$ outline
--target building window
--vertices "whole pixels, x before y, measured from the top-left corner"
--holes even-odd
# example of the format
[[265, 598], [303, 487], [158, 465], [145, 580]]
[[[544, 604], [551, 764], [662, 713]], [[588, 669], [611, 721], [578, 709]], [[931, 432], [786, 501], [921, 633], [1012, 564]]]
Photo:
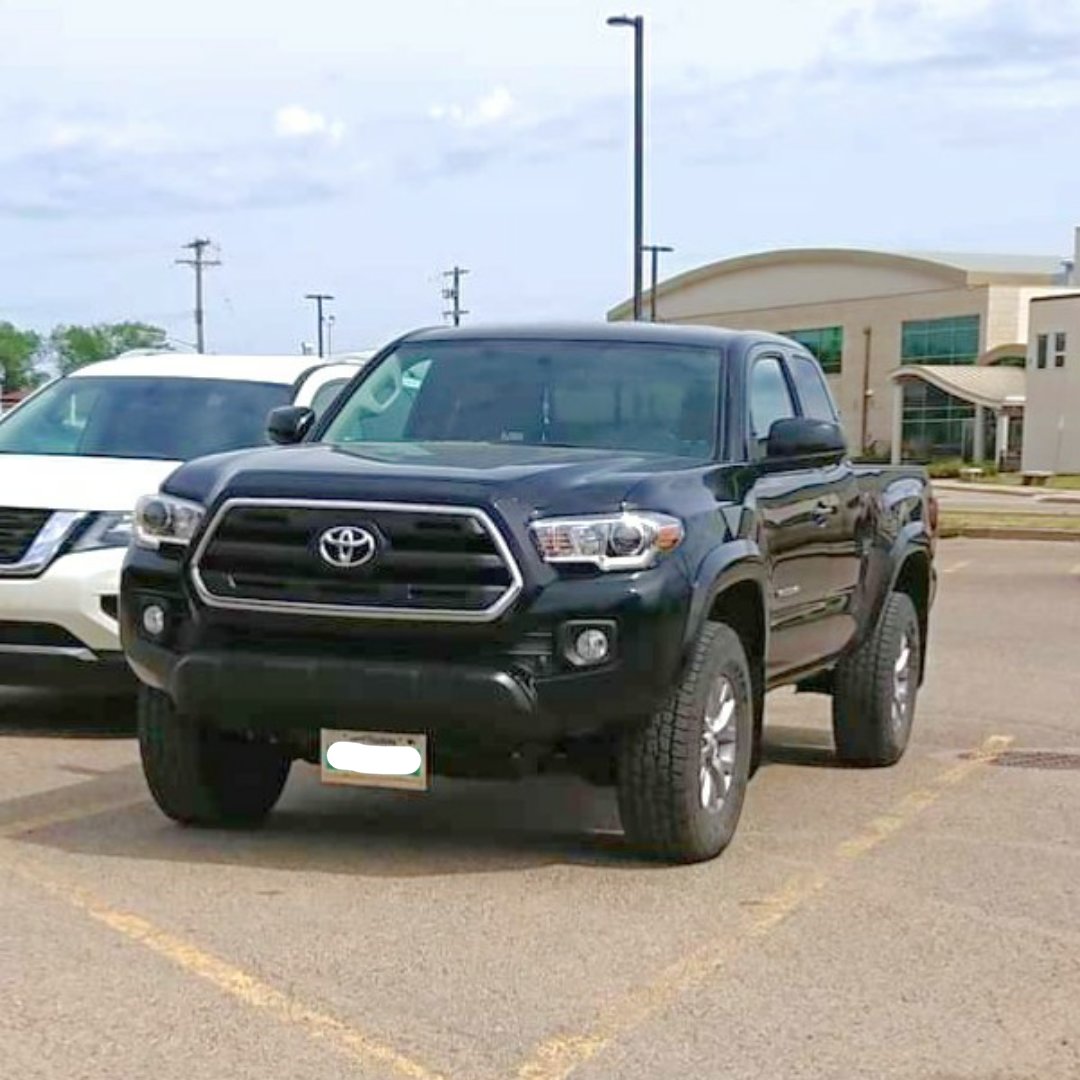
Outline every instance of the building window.
[[903, 384], [902, 449], [904, 460], [927, 461], [946, 458], [966, 458], [972, 455], [974, 440], [975, 406], [921, 380], [907, 379]]
[[974, 364], [979, 352], [979, 315], [973, 315], [930, 320], [905, 321], [902, 326], [901, 361], [905, 364], [911, 363], [933, 365]]
[[814, 355], [825, 372], [829, 374], [837, 374], [841, 372], [843, 343], [843, 328], [839, 326], [822, 328], [781, 331], [782, 335], [800, 343]]
[[1048, 334], [1039, 334], [1037, 340], [1037, 367], [1041, 369], [1047, 367], [1048, 341]]
[[1057, 332], [1055, 335], [1055, 367], [1059, 368], [1064, 367], [1065, 361], [1066, 344], [1067, 336], [1065, 332]]

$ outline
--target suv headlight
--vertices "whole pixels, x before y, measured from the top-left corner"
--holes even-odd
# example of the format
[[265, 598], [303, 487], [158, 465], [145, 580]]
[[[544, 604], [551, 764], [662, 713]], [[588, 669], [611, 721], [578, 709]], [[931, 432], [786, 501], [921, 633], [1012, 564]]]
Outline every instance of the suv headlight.
[[627, 512], [613, 515], [540, 520], [530, 525], [530, 531], [540, 555], [548, 564], [592, 564], [605, 571], [642, 569], [651, 566], [661, 554], [673, 550], [683, 540], [684, 530], [680, 519], [663, 514], [648, 512]]
[[90, 522], [70, 545], [71, 552], [83, 552], [109, 548], [127, 547], [132, 537], [133, 525], [133, 515], [129, 512], [101, 512], [91, 516]]
[[137, 504], [134, 517], [134, 537], [137, 545], [156, 550], [161, 544], [188, 545], [198, 529], [205, 515], [205, 509], [201, 505], [164, 494], [157, 494], [140, 498]]

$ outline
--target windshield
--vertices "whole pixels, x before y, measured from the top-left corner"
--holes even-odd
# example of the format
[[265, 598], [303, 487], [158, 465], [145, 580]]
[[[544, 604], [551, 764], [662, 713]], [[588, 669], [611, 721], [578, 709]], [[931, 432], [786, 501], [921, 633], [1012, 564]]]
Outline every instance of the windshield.
[[672, 454], [697, 458], [712, 457], [715, 447], [720, 371], [719, 354], [705, 348], [618, 342], [514, 341], [407, 343], [388, 357], [354, 390], [322, 435], [322, 441], [336, 443], [448, 441], [548, 445]]
[[121, 377], [84, 377], [59, 380], [0, 422], [0, 453], [88, 456], [186, 461], [198, 456], [264, 444], [267, 412], [290, 401], [290, 387], [275, 384], [196, 378]]

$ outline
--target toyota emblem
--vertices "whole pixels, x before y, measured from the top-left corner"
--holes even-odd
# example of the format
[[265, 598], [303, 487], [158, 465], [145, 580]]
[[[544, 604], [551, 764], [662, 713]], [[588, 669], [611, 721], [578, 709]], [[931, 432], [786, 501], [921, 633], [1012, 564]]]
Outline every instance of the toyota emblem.
[[318, 552], [323, 561], [336, 568], [345, 569], [357, 568], [369, 562], [376, 555], [377, 547], [374, 535], [366, 529], [358, 526], [337, 526], [325, 530], [320, 536], [318, 542]]

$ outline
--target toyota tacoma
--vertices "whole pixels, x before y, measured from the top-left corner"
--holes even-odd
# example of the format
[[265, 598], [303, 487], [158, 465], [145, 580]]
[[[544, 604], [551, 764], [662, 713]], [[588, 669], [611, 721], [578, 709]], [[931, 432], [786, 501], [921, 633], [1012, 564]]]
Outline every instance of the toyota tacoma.
[[629, 843], [667, 860], [692, 861], [715, 857], [732, 839], [760, 752], [765, 694], [783, 684], [830, 695], [837, 757], [847, 764], [890, 766], [905, 752], [925, 666], [937, 506], [922, 468], [852, 464], [822, 369], [804, 346], [769, 333], [629, 323], [573, 326], [430, 329], [407, 334], [383, 348], [319, 419], [304, 407], [277, 408], [268, 419], [274, 447], [208, 456], [182, 465], [138, 505], [121, 585], [121, 634], [128, 660], [142, 683], [138, 735], [147, 783], [163, 813], [183, 823], [207, 826], [255, 824], [273, 809], [295, 759], [312, 762], [325, 782], [427, 791], [437, 776], [502, 777], [570, 767], [594, 782], [613, 785]]

